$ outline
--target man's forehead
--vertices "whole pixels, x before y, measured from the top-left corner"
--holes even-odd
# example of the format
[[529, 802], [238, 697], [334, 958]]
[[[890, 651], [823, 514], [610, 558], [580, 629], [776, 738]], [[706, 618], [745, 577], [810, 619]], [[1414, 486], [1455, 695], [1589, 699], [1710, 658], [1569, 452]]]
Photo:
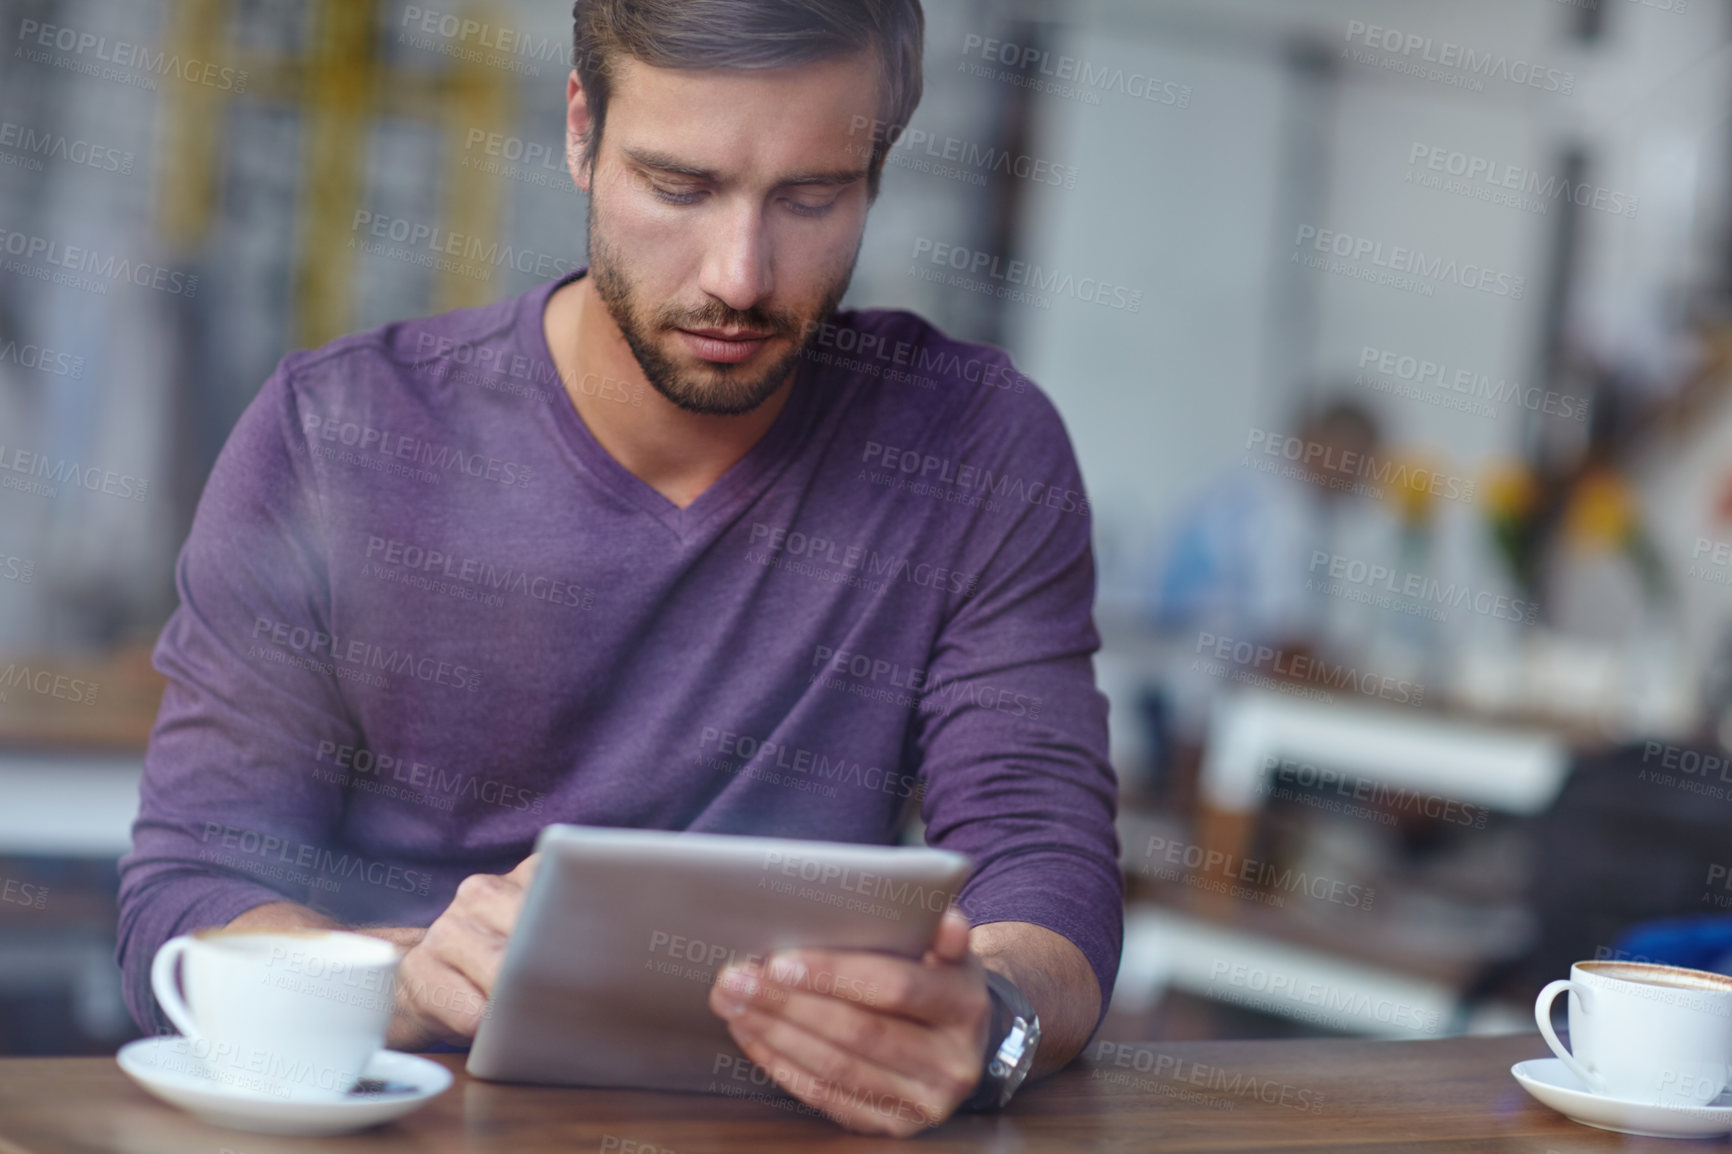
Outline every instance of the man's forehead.
[[825, 57], [800, 63], [763, 67], [674, 68], [657, 66], [622, 51], [608, 60], [607, 67], [611, 90], [616, 96], [628, 87], [650, 85], [666, 88], [685, 82], [696, 85], [763, 82], [791, 89], [806, 83], [820, 83], [830, 77], [866, 98], [875, 98], [882, 79], [876, 51], [869, 48], [852, 53]]
[[870, 127], [879, 115], [881, 76], [874, 53], [868, 52], [777, 68], [749, 69], [666, 69], [626, 57], [613, 62], [604, 142], [642, 154], [678, 158], [688, 166], [720, 171], [760, 165], [789, 166], [790, 171], [808, 169], [817, 154], [829, 157], [825, 169], [870, 150]]

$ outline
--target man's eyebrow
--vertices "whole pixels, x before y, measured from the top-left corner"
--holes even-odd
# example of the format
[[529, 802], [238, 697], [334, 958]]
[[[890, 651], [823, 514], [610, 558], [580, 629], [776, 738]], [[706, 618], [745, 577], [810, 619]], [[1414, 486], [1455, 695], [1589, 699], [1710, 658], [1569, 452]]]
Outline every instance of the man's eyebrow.
[[869, 174], [866, 168], [860, 168], [798, 174], [785, 178], [779, 183], [783, 185], [809, 185], [842, 186], [865, 180]]
[[700, 168], [682, 162], [668, 154], [626, 146], [621, 150], [632, 160], [639, 165], [672, 174], [707, 180], [716, 180], [719, 176], [714, 171]]
[[[628, 147], [621, 149], [631, 160], [642, 166], [670, 174], [713, 182], [720, 181], [720, 176], [717, 172], [685, 163], [670, 155], [652, 150]], [[862, 167], [794, 174], [777, 181], [779, 186], [800, 185], [844, 186], [867, 179], [868, 170]]]

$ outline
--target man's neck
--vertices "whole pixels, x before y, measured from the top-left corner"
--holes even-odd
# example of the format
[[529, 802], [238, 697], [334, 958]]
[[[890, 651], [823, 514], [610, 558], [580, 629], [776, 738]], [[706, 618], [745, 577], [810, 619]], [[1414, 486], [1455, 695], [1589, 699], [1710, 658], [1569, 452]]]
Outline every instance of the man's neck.
[[[545, 338], [571, 403], [600, 446], [625, 468], [681, 509], [690, 505], [758, 442], [779, 415], [790, 393], [792, 377], [758, 408], [740, 416], [715, 416], [690, 413], [673, 404], [650, 386], [621, 332], [595, 291], [590, 277], [585, 276], [559, 288], [550, 297], [542, 318]], [[622, 394], [642, 398], [641, 404], [621, 403]]]

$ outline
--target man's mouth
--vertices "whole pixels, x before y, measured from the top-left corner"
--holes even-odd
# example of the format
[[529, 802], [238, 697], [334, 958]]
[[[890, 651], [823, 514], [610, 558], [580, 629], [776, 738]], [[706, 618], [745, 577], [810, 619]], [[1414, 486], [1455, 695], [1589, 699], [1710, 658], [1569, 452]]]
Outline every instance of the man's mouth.
[[774, 338], [774, 333], [737, 329], [712, 328], [692, 329], [681, 328], [676, 330], [689, 351], [700, 359], [715, 363], [738, 363], [747, 360]]

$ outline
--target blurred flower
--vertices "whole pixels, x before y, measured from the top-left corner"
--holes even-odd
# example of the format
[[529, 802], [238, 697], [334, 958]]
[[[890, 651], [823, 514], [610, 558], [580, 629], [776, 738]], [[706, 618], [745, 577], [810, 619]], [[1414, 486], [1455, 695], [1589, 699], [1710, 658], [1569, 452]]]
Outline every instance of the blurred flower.
[[1400, 519], [1403, 525], [1409, 529], [1422, 528], [1429, 525], [1435, 504], [1431, 486], [1440, 473], [1434, 460], [1422, 454], [1405, 451], [1394, 460], [1396, 483], [1392, 486]]
[[1509, 569], [1510, 574], [1526, 594], [1533, 596], [1536, 590], [1538, 537], [1536, 523], [1542, 497], [1541, 482], [1531, 467], [1518, 459], [1494, 465], [1486, 474], [1481, 487], [1482, 499], [1487, 511], [1492, 540]]
[[1531, 469], [1523, 462], [1513, 461], [1494, 465], [1488, 472], [1482, 489], [1484, 503], [1494, 521], [1509, 523], [1525, 518], [1536, 508], [1540, 489]]
[[1637, 523], [1634, 497], [1625, 481], [1613, 471], [1601, 469], [1589, 473], [1580, 479], [1567, 507], [1564, 520], [1565, 538], [1573, 544], [1612, 550], [1627, 548]]
[[1577, 482], [1566, 507], [1562, 525], [1564, 540], [1574, 546], [1619, 553], [1628, 558], [1641, 580], [1644, 592], [1652, 603], [1659, 604], [1671, 600], [1672, 592], [1670, 579], [1663, 562], [1643, 523], [1642, 513], [1634, 491], [1622, 476], [1612, 469], [1601, 467], [1586, 472]]

